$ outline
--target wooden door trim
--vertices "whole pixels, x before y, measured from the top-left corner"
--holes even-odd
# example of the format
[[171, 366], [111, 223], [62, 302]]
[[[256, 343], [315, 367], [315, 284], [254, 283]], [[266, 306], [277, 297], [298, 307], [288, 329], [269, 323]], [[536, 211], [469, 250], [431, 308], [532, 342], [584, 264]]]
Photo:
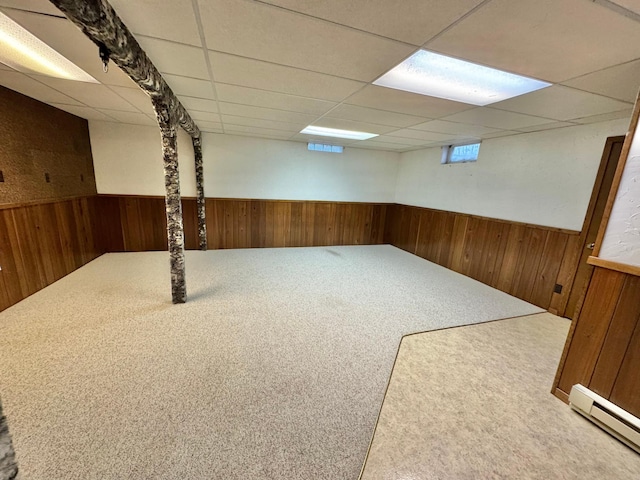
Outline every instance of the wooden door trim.
[[629, 152], [638, 126], [640, 115], [640, 92], [638, 93], [635, 104], [629, 130], [626, 135], [618, 164], [604, 211], [603, 216], [596, 240], [593, 255], [594, 257], [598, 257], [604, 236], [619, 187], [628, 157]]

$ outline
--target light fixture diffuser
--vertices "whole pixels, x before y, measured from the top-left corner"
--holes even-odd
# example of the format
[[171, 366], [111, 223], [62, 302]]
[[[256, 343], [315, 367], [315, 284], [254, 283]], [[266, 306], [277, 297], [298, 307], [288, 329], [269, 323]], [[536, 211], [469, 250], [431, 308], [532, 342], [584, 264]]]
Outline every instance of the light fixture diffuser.
[[0, 62], [14, 69], [24, 73], [34, 73], [63, 79], [95, 83], [99, 83], [94, 78], [71, 62], [7, 16], [0, 12]]
[[378, 136], [378, 134], [346, 130], [315, 126], [308, 126], [299, 133], [306, 134], [324, 136], [357, 140], [365, 140]]
[[387, 87], [479, 106], [484, 106], [547, 87], [552, 84], [544, 82], [424, 50], [419, 51], [375, 81], [375, 85]]

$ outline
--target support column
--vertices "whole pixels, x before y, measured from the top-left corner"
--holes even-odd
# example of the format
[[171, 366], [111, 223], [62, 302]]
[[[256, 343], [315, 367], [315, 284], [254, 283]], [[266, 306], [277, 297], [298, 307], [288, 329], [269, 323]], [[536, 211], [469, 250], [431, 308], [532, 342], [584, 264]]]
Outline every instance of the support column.
[[168, 246], [170, 257], [172, 299], [174, 304], [186, 302], [185, 263], [184, 246], [184, 236], [182, 210], [179, 179], [177, 144], [177, 121], [175, 117], [175, 113], [168, 104], [154, 99], [153, 103], [159, 126], [161, 131], [165, 181], [165, 197], [167, 224]]
[[15, 454], [10, 435], [9, 436], [8, 426], [2, 410], [2, 405], [0, 402], [0, 480], [12, 480], [16, 478], [18, 471], [18, 469], [15, 458]]
[[195, 166], [196, 179], [197, 201], [198, 230], [199, 244], [199, 250], [207, 251], [206, 214], [204, 188], [202, 146], [200, 137], [193, 137], [192, 139], [194, 148]]

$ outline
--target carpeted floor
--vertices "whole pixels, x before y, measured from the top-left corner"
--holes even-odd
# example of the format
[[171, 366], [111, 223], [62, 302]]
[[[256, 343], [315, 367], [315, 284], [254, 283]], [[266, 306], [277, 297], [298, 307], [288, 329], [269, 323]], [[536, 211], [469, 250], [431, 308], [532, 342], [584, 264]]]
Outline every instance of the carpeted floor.
[[640, 476], [640, 455], [598, 428], [549, 393], [570, 322], [547, 313], [525, 317], [408, 336], [402, 342], [361, 480], [452, 479], [510, 479], [637, 480]]
[[537, 313], [540, 309], [390, 246], [368, 246], [187, 252], [188, 304], [170, 305], [168, 258], [166, 252], [107, 254], [42, 291], [0, 314], [0, 389], [24, 480], [160, 479], [356, 479], [362, 467], [401, 337], [405, 334]]

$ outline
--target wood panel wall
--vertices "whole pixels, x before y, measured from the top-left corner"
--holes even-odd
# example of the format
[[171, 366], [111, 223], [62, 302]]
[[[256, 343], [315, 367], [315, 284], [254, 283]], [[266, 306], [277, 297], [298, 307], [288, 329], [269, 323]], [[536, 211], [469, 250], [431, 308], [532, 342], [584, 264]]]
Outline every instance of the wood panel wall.
[[[567, 231], [456, 213], [403, 205], [392, 205], [388, 209], [384, 241], [431, 261], [546, 309], [554, 309], [560, 316], [566, 313], [556, 308], [566, 304], [566, 297], [569, 292], [570, 280], [575, 272], [578, 260], [574, 250], [579, 247], [579, 232]], [[555, 284], [563, 285], [562, 293], [554, 293]]]
[[[206, 199], [207, 232], [209, 249], [344, 245], [382, 244], [387, 204], [327, 202], [225, 199], [210, 199]], [[163, 250], [167, 249], [165, 207], [163, 197], [114, 196], [100, 195], [98, 199], [99, 209], [98, 229], [106, 250], [111, 252], [128, 251]], [[196, 204], [195, 199], [183, 199], [183, 214], [185, 233], [185, 248], [197, 249], [197, 227]]]
[[566, 401], [573, 385], [580, 383], [638, 417], [640, 416], [640, 277], [633, 275], [596, 266], [578, 319], [573, 323], [559, 368], [556, 380], [556, 395]]
[[95, 235], [96, 197], [92, 196], [53, 202], [16, 205], [0, 209], [0, 299], [0, 311], [5, 309], [57, 280], [92, 260], [103, 253], [103, 248]]

